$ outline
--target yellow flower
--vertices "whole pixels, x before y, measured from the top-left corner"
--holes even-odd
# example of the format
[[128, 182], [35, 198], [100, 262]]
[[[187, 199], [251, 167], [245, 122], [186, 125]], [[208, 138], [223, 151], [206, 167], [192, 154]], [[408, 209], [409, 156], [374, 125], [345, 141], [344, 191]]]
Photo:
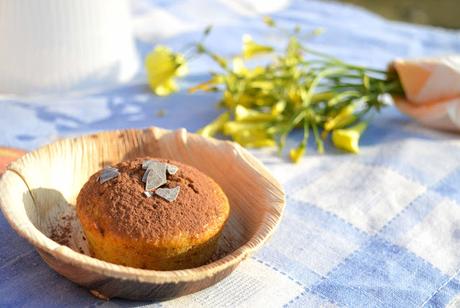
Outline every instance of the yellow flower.
[[264, 67], [260, 66], [257, 66], [252, 69], [249, 70], [247, 76], [249, 78], [254, 78], [265, 74], [266, 73], [266, 69]]
[[243, 122], [229, 121], [224, 124], [223, 129], [223, 134], [228, 136], [232, 136], [232, 137], [237, 134], [241, 134], [242, 132], [249, 131], [255, 131], [257, 130], [266, 131], [267, 126], [265, 123], [251, 122]]
[[297, 87], [289, 87], [288, 90], [287, 95], [290, 100], [291, 100], [293, 104], [300, 104], [302, 101], [300, 93], [301, 90]]
[[270, 27], [275, 27], [276, 25], [275, 21], [269, 16], [263, 16], [262, 19], [265, 24]]
[[332, 141], [335, 147], [353, 153], [359, 153], [359, 140], [362, 133], [367, 127], [367, 122], [361, 122], [354, 126], [346, 129], [337, 129], [332, 132]]
[[246, 67], [244, 63], [244, 60], [240, 57], [235, 57], [234, 59], [233, 57], [232, 64], [233, 72], [236, 74], [244, 76], [245, 75], [248, 73], [248, 69]]
[[272, 147], [276, 145], [276, 143], [273, 139], [271, 134], [267, 133], [267, 127], [265, 123], [247, 123], [241, 122], [231, 121], [226, 123], [223, 128], [223, 134], [232, 137], [232, 139], [241, 145], [247, 147], [257, 148], [262, 147]]
[[266, 131], [265, 129], [260, 129], [256, 128], [254, 129], [246, 129], [240, 130], [233, 132], [232, 138], [238, 143], [243, 146], [251, 148], [272, 147], [276, 145], [276, 142], [272, 138]]
[[324, 125], [324, 129], [325, 131], [329, 131], [334, 129], [338, 129], [346, 126], [352, 123], [356, 120], [356, 116], [353, 114], [355, 107], [352, 105], [348, 105], [340, 110], [340, 112], [334, 117], [326, 121]]
[[[261, 66], [257, 66], [251, 69], [248, 69], [245, 65], [243, 58], [239, 57], [234, 57], [232, 61], [232, 69], [234, 73], [240, 76], [246, 77], [248, 81], [249, 80], [252, 80], [251, 79], [262, 75], [266, 72], [265, 68]], [[272, 82], [269, 83], [273, 84]]]
[[273, 48], [269, 46], [258, 44], [253, 40], [251, 36], [247, 34], [243, 36], [243, 58], [248, 59], [253, 57], [257, 55], [265, 54], [273, 52]]
[[230, 108], [232, 108], [238, 105], [242, 105], [247, 107], [251, 106], [255, 103], [255, 99], [254, 97], [244, 93], [239, 94], [241, 95], [233, 94], [225, 89], [223, 96], [222, 101], [224, 105]]
[[235, 141], [241, 145], [248, 148], [258, 148], [269, 147], [273, 147], [277, 144], [276, 143], [273, 139], [258, 139], [250, 141], [244, 141], [240, 139], [236, 138]]
[[169, 48], [159, 45], [151, 52], [147, 56], [145, 60], [145, 67], [147, 72], [148, 82], [153, 92], [160, 96], [166, 96], [178, 90], [178, 87], [175, 80], [176, 77], [184, 76], [187, 72], [186, 59], [180, 54], [172, 52]]
[[200, 90], [203, 91], [212, 91], [217, 88], [215, 87], [220, 84], [221, 84], [225, 81], [224, 80], [223, 76], [219, 75], [213, 75], [211, 79], [207, 81], [203, 82], [188, 89], [189, 94], [190, 93], [194, 93]]
[[272, 106], [271, 111], [272, 115], [277, 116], [281, 114], [285, 109], [287, 104], [286, 101], [278, 101], [277, 103]]
[[320, 27], [316, 28], [310, 33], [314, 36], [317, 36], [322, 35], [325, 31], [325, 29]]
[[213, 121], [204, 127], [197, 131], [197, 133], [203, 136], [208, 137], [212, 137], [217, 133], [221, 131], [224, 126], [225, 123], [229, 121], [230, 116], [229, 112], [224, 112], [226, 113], [223, 113], [219, 116]]
[[262, 81], [254, 81], [250, 83], [251, 88], [255, 88], [265, 92], [266, 93], [270, 93], [270, 91], [274, 89], [274, 85], [273, 81], [264, 81], [260, 80]]
[[300, 162], [301, 159], [305, 153], [306, 147], [302, 145], [296, 148], [292, 148], [289, 153], [290, 158], [292, 162], [296, 163]]
[[237, 105], [235, 109], [235, 120], [239, 122], [252, 122], [263, 121], [272, 120], [277, 117], [271, 113], [266, 113], [250, 109], [247, 108], [241, 105]]

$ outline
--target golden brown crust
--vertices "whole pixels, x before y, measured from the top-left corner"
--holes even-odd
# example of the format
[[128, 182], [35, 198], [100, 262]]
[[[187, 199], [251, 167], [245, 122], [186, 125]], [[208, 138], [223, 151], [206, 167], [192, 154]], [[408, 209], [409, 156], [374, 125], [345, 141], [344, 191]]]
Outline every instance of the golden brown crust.
[[[229, 207], [227, 198], [221, 189], [212, 179], [193, 167], [169, 160], [157, 159], [179, 167], [179, 171], [174, 175], [167, 175], [168, 182], [166, 186], [170, 188], [180, 185], [180, 193], [175, 201], [169, 202], [156, 195], [148, 198], [143, 194], [145, 185], [142, 181], [144, 171], [141, 166], [144, 159], [155, 159], [147, 157], [120, 163], [114, 166], [119, 169], [120, 175], [116, 178], [102, 184], [97, 181], [101, 171], [94, 174], [83, 187], [77, 199], [77, 212], [80, 219], [86, 226], [96, 230], [103, 235], [107, 232], [114, 236], [147, 242], [155, 243], [159, 246], [165, 245], [174, 246], [174, 242], [181, 246], [185, 242], [200, 242], [200, 237], [206, 238], [215, 234], [220, 230], [228, 217]], [[88, 226], [88, 222], [92, 222], [92, 226]]]

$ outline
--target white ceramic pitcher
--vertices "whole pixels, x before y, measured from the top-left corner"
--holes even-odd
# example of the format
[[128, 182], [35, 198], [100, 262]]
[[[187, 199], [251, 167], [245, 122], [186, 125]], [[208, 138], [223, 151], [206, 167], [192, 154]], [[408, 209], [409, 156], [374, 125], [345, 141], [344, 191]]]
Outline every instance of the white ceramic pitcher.
[[132, 33], [130, 5], [129, 0], [0, 0], [0, 94], [38, 94], [57, 93], [83, 89], [100, 85], [108, 85], [129, 80], [139, 68], [139, 62]]

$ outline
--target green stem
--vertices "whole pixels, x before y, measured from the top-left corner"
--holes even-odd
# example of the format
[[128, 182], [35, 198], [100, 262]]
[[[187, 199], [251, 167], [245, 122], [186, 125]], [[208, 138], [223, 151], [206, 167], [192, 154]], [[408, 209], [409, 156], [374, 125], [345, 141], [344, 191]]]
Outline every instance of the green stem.
[[304, 130], [304, 134], [302, 142], [302, 146], [306, 147], [308, 143], [309, 133], [309, 124], [307, 120], [305, 118], [304, 120], [304, 124], [303, 126]]
[[317, 146], [317, 150], [320, 154], [324, 153], [324, 145], [319, 133], [318, 128], [316, 124], [314, 124], [312, 125], [315, 141]]
[[298, 123], [305, 117], [307, 110], [308, 109], [303, 109], [298, 113], [293, 116], [287, 123], [286, 128], [282, 131], [279, 142], [278, 148], [278, 152], [280, 155], [285, 145], [287, 136], [291, 132], [293, 128], [297, 126]]
[[302, 101], [303, 106], [306, 106], [310, 104], [310, 101], [313, 94], [313, 92], [321, 80], [327, 76], [330, 75], [338, 73], [341, 71], [345, 71], [343, 70], [339, 70], [335, 68], [331, 69], [326, 69], [321, 72], [318, 74], [316, 76], [310, 84], [310, 85], [305, 95], [305, 97], [302, 97]]

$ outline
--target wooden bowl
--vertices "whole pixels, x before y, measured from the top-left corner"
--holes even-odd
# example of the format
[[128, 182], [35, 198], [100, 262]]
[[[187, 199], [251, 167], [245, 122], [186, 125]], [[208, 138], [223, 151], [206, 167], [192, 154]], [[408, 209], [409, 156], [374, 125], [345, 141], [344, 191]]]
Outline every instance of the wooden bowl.
[[[48, 265], [70, 280], [91, 290], [96, 294], [106, 298], [117, 297], [140, 300], [173, 298], [198, 291], [214, 284], [229, 275], [239, 263], [259, 248], [271, 235], [280, 221], [285, 202], [282, 186], [273, 178], [262, 164], [244, 149], [235, 143], [211, 139], [188, 133], [184, 130], [170, 131], [157, 128], [103, 132], [92, 135], [62, 140], [27, 154], [10, 165], [0, 180], [0, 206], [7, 220], [19, 235], [27, 239], [37, 250]], [[142, 156], [149, 156], [173, 159], [194, 166], [210, 176], [223, 188], [229, 199], [231, 207], [231, 215], [221, 238], [215, 261], [201, 267], [174, 271], [159, 271], [139, 269], [113, 264], [90, 257], [78, 221], [75, 217], [75, 200], [82, 186], [92, 174], [104, 166]], [[60, 243], [64, 235], [65, 241]]]

